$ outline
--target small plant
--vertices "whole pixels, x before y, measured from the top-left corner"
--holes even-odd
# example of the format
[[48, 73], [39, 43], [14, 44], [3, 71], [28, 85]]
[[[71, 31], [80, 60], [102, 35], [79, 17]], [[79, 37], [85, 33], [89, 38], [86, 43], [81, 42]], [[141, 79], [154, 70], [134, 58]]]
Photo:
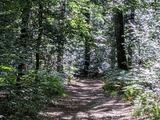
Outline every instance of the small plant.
[[131, 102], [133, 102], [133, 101], [137, 95], [141, 94], [143, 89], [143, 86], [133, 82], [131, 82], [127, 83], [127, 84], [123, 89], [125, 96], [127, 99], [128, 100]]
[[42, 93], [48, 96], [52, 96], [56, 95], [65, 96], [65, 93], [63, 83], [63, 78], [59, 75], [55, 73], [42, 73], [40, 77], [40, 83], [39, 88]]
[[123, 92], [123, 88], [125, 84], [125, 82], [123, 81], [107, 81], [102, 88], [103, 88], [103, 90], [106, 94], [106, 92], [110, 93], [111, 96], [116, 96], [118, 94], [122, 94]]

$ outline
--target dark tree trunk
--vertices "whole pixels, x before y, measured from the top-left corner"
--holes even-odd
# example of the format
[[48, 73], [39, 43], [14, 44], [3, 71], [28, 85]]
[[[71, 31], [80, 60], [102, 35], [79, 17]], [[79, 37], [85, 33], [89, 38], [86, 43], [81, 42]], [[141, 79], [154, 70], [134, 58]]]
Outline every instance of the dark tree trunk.
[[57, 38], [58, 38], [57, 53], [58, 53], [57, 56], [57, 72], [63, 73], [63, 61], [64, 47], [65, 41], [66, 43], [65, 34], [64, 24], [66, 9], [66, 0], [61, 0], [60, 9], [59, 24], [59, 31], [58, 35], [59, 34]]
[[35, 81], [38, 82], [38, 72], [40, 65], [40, 48], [42, 33], [43, 32], [42, 25], [42, 21], [43, 17], [42, 19], [43, 15], [42, 17], [43, 8], [41, 4], [39, 4], [39, 13], [38, 20], [39, 28], [39, 32], [38, 37], [36, 43], [37, 41], [36, 45], [37, 43], [36, 50], [36, 62], [35, 75]]
[[127, 44], [128, 42], [127, 46], [128, 44], [127, 48], [128, 52], [127, 50], [128, 54], [128, 62], [127, 64], [129, 68], [132, 68], [132, 62], [134, 58], [133, 57], [133, 52], [134, 54], [133, 48], [135, 43], [135, 39], [133, 35], [133, 31], [134, 31], [132, 27], [132, 24], [134, 24], [135, 11], [136, 7], [135, 3], [133, 1], [127, 0], [123, 3], [127, 6], [129, 7], [126, 9], [127, 16], [126, 14], [125, 21], [126, 26], [127, 24], [126, 30], [127, 28], [127, 33], [129, 33], [129, 36], [125, 37], [127, 38]]
[[88, 76], [89, 72], [90, 60], [90, 42], [89, 44], [90, 40], [88, 39], [86, 39], [85, 42], [85, 49], [84, 62], [84, 76]]
[[[58, 40], [63, 40], [58, 42], [57, 51], [58, 52], [57, 57], [57, 72], [63, 73], [63, 60], [64, 46], [64, 38], [59, 37], [62, 38]], [[63, 37], [63, 36], [62, 35], [62, 37]]]
[[[84, 45], [85, 45], [84, 49], [85, 47], [84, 52], [84, 71], [83, 72], [84, 76], [88, 76], [89, 72], [90, 60], [90, 53], [91, 41], [91, 37], [89, 36], [85, 36], [85, 42]], [[90, 15], [89, 11], [83, 14], [85, 15], [87, 24], [90, 24]]]
[[128, 60], [128, 66], [132, 66], [133, 53], [132, 46], [133, 48], [133, 43], [134, 41], [133, 40], [134, 36], [132, 34], [133, 30], [131, 25], [130, 24], [131, 22], [133, 25], [134, 21], [134, 14], [135, 16], [134, 10], [131, 10], [131, 12], [129, 16], [128, 17], [128, 21], [127, 22], [129, 23], [128, 30], [129, 28], [129, 32], [130, 34], [129, 39], [128, 52], [129, 55]]
[[21, 78], [24, 74], [24, 72], [23, 72], [25, 68], [25, 64], [24, 63], [20, 63], [18, 66], [18, 70], [17, 81], [18, 83], [21, 79]]
[[18, 69], [17, 81], [18, 83], [21, 79], [21, 78], [24, 74], [25, 66], [25, 62], [24, 62], [26, 58], [27, 57], [23, 57], [26, 55], [26, 50], [27, 42], [29, 39], [28, 23], [29, 23], [30, 7], [30, 3], [28, 2], [27, 1], [26, 5], [22, 10], [22, 19], [21, 26], [22, 26], [21, 28], [21, 32], [19, 44], [19, 47], [23, 49], [19, 49], [21, 50], [21, 55], [19, 56], [21, 63], [19, 64], [17, 69]]
[[110, 62], [112, 70], [114, 67], [115, 69], [116, 59], [116, 52], [115, 47], [116, 49], [116, 43], [114, 39], [111, 44], [111, 50], [110, 54], [111, 64]]
[[118, 8], [116, 11], [115, 18], [115, 33], [117, 48], [117, 55], [118, 67], [121, 69], [126, 70], [128, 69], [127, 64], [126, 54], [124, 44], [125, 42], [123, 34], [124, 36], [124, 28], [123, 15], [122, 10], [121, 12]]

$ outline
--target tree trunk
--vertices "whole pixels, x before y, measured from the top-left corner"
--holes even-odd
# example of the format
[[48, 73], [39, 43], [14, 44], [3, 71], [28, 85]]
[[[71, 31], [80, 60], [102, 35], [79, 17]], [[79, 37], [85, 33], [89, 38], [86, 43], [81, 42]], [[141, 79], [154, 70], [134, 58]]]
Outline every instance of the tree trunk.
[[19, 45], [21, 49], [20, 48], [21, 52], [21, 53], [19, 57], [21, 62], [18, 66], [17, 70], [18, 69], [17, 81], [18, 83], [21, 79], [21, 78], [24, 74], [25, 66], [25, 62], [24, 62], [26, 58], [26, 51], [27, 41], [29, 40], [28, 25], [29, 21], [30, 9], [30, 4], [28, 1], [22, 10], [22, 18], [21, 27], [22, 25], [21, 30], [21, 32]]
[[84, 62], [84, 76], [88, 76], [89, 72], [90, 60], [90, 42], [89, 44], [90, 40], [88, 39], [86, 39], [85, 42], [85, 49]]
[[[129, 27], [130, 31], [129, 31], [131, 35], [130, 38], [130, 43], [128, 49], [129, 56], [130, 56], [128, 60], [128, 65], [131, 66], [132, 66], [133, 53], [132, 46], [133, 48], [134, 36], [132, 35], [133, 29], [131, 25]], [[131, 10], [130, 19], [130, 23], [134, 24], [134, 22], [135, 10], [133, 10], [135, 9]]]
[[64, 22], [66, 10], [66, 0], [61, 0], [60, 9], [59, 25], [58, 41], [57, 52], [58, 53], [57, 56], [57, 72], [63, 73], [63, 61], [64, 47], [65, 41], [66, 43], [65, 35]]
[[[87, 34], [85, 37], [85, 44], [84, 42], [85, 47], [83, 48], [85, 48], [84, 53], [84, 71], [83, 72], [84, 76], [88, 76], [89, 72], [90, 60], [90, 50], [91, 44], [90, 46], [91, 42], [91, 38], [89, 34], [89, 37]], [[85, 15], [87, 24], [90, 24], [90, 14], [88, 10], [86, 13], [83, 14]], [[89, 31], [90, 33], [90, 28]]]
[[115, 47], [116, 49], [116, 44], [115, 40], [112, 40], [111, 46], [110, 59], [111, 68], [114, 69], [115, 68], [116, 60], [116, 52]]
[[126, 70], [128, 69], [127, 64], [126, 54], [124, 44], [125, 42], [123, 34], [124, 36], [124, 25], [123, 18], [123, 14], [121, 10], [117, 9], [116, 11], [115, 18], [115, 33], [117, 48], [117, 55], [118, 67], [121, 69]]
[[[58, 51], [57, 58], [57, 72], [63, 73], [63, 61], [64, 47], [64, 39], [63, 38], [58, 40], [63, 40], [58, 42], [57, 51]], [[63, 37], [63, 36], [62, 35], [62, 37]], [[61, 38], [61, 37], [60, 36], [60, 38]]]
[[43, 8], [41, 4], [39, 4], [39, 13], [38, 20], [39, 28], [39, 32], [38, 37], [36, 43], [37, 41], [36, 45], [37, 43], [36, 50], [36, 62], [35, 75], [35, 81], [38, 82], [38, 72], [40, 65], [40, 48], [42, 33], [43, 32], [42, 25], [42, 18], [43, 20], [42, 16]]

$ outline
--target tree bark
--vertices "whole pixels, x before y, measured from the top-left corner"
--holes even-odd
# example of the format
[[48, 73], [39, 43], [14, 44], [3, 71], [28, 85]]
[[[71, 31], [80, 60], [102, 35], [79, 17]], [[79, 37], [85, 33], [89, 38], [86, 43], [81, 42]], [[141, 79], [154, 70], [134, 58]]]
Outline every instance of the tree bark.
[[111, 68], [114, 69], [115, 68], [116, 60], [116, 48], [115, 50], [116, 46], [116, 41], [114, 40], [112, 40], [111, 46], [110, 59]]
[[57, 39], [58, 38], [57, 53], [58, 53], [57, 56], [57, 72], [63, 73], [63, 61], [64, 47], [65, 41], [66, 43], [65, 35], [64, 22], [66, 10], [66, 0], [61, 0], [60, 9], [59, 24], [59, 31], [58, 35]]
[[89, 72], [90, 60], [90, 42], [89, 44], [90, 40], [88, 39], [86, 39], [85, 42], [85, 51], [84, 55], [85, 53], [84, 58], [84, 76], [88, 76]]
[[28, 27], [30, 12], [30, 2], [27, 2], [23, 9], [22, 10], [22, 18], [21, 27], [22, 25], [21, 29], [21, 33], [20, 38], [19, 45], [21, 49], [20, 48], [21, 52], [21, 55], [19, 57], [21, 62], [18, 66], [17, 70], [18, 70], [17, 78], [17, 82], [18, 82], [22, 79], [21, 78], [24, 74], [25, 66], [25, 62], [24, 62], [26, 58], [26, 56], [25, 58], [26, 52], [27, 40], [29, 40], [29, 34]]
[[[89, 37], [87, 34], [85, 37], [85, 42], [84, 45], [85, 45], [84, 49], [85, 47], [84, 52], [84, 71], [83, 72], [84, 76], [88, 76], [89, 72], [90, 60], [90, 50], [91, 44], [90, 46], [91, 42], [91, 38], [89, 34]], [[90, 15], [89, 11], [85, 11], [87, 12], [83, 14], [85, 15], [87, 24], [90, 24]], [[89, 32], [90, 34], [90, 30], [89, 28]]]
[[133, 53], [132, 46], [133, 48], [133, 44], [134, 40], [133, 42], [134, 36], [132, 35], [133, 29], [131, 25], [130, 26], [131, 23], [134, 24], [134, 18], [135, 12], [134, 14], [134, 9], [130, 11], [132, 12], [130, 13], [127, 23], [128, 21], [128, 27], [130, 35], [129, 38], [128, 52], [129, 55], [128, 60], [128, 66], [132, 66]]
[[117, 56], [118, 66], [119, 68], [124, 70], [128, 70], [127, 63], [126, 54], [124, 44], [125, 42], [123, 34], [124, 36], [124, 25], [123, 18], [123, 14], [121, 10], [117, 9], [115, 15], [115, 33], [117, 48]]
[[39, 13], [38, 20], [39, 28], [39, 32], [38, 37], [36, 41], [37, 42], [36, 45], [37, 43], [36, 50], [36, 61], [35, 76], [35, 81], [38, 82], [38, 73], [40, 65], [40, 51], [41, 39], [43, 30], [42, 28], [43, 26], [42, 25], [43, 17], [42, 19], [43, 15], [42, 17], [43, 8], [40, 2], [39, 7]]

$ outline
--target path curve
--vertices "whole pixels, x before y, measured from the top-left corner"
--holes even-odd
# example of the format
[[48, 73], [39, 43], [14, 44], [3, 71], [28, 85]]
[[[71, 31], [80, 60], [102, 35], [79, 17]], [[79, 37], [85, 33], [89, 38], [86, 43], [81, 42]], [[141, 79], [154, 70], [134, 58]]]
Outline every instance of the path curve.
[[68, 96], [68, 97], [61, 99], [50, 104], [48, 109], [47, 110], [43, 112], [42, 117], [43, 120], [135, 120], [130, 117], [131, 111], [131, 106], [122, 101], [117, 98], [111, 98], [107, 97], [103, 94], [102, 87], [102, 81], [100, 80], [89, 80], [85, 79], [83, 80], [75, 81], [70, 83], [66, 89]]

